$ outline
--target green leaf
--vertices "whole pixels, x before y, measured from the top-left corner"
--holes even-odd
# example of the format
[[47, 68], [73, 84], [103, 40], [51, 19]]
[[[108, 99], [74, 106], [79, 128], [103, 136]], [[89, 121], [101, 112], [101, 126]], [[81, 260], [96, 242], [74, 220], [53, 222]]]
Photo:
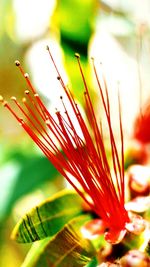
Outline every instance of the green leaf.
[[16, 201], [23, 196], [31, 192], [46, 182], [50, 181], [54, 181], [54, 180], [58, 174], [58, 172], [54, 167], [48, 160], [48, 159], [43, 156], [35, 155], [31, 154], [30, 156], [24, 155], [20, 152], [16, 152], [0, 169], [0, 183], [1, 187], [0, 192], [0, 221], [4, 220], [10, 213]]
[[87, 56], [87, 49], [88, 43], [92, 33], [94, 26], [94, 21], [95, 15], [97, 11], [97, 6], [96, 1], [90, 0], [71, 0], [73, 1], [65, 0], [61, 0], [63, 1], [59, 1], [56, 16], [58, 17], [60, 28], [61, 38], [61, 42], [64, 43], [70, 47], [75, 51], [73, 52], [77, 51], [81, 54], [85, 56]]
[[[25, 155], [23, 159], [20, 157], [23, 155], [20, 155], [19, 163], [21, 163], [20, 169], [18, 173], [16, 183], [14, 189], [13, 200], [17, 199], [29, 192], [30, 192], [42, 184], [43, 182], [53, 180], [55, 179], [56, 175], [58, 175], [58, 172], [45, 156], [40, 156], [34, 155], [32, 158]], [[23, 162], [20, 161], [24, 160], [23, 161]]]
[[82, 200], [77, 194], [72, 191], [63, 190], [63, 191], [58, 193], [54, 196], [48, 199], [44, 202], [38, 206], [34, 208], [23, 217], [18, 223], [14, 229], [12, 235], [12, 239], [14, 239], [18, 242], [25, 243], [33, 242], [55, 234], [71, 219], [75, 216], [81, 214], [82, 210]]
[[80, 267], [85, 266], [89, 262], [96, 252], [92, 245], [90, 241], [85, 239], [81, 235], [80, 230], [81, 226], [87, 221], [92, 219], [90, 215], [82, 215], [72, 220], [59, 232], [51, 239], [49, 238], [34, 243], [25, 260], [21, 267], [49, 267], [53, 266], [58, 267]]
[[98, 262], [96, 257], [95, 257], [92, 259], [93, 260], [89, 262], [85, 267], [97, 267], [98, 266]]

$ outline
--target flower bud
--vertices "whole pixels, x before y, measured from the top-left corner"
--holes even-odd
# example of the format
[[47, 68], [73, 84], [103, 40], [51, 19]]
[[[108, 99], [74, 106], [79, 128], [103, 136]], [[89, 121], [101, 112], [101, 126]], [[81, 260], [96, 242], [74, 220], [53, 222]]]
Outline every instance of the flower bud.
[[136, 192], [138, 194], [146, 194], [150, 192], [150, 167], [146, 166], [138, 165], [134, 165], [130, 167], [128, 171], [129, 179], [129, 186], [131, 190], [131, 191]]
[[121, 267], [149, 267], [150, 261], [147, 255], [140, 251], [136, 250], [132, 250], [130, 251], [126, 254], [126, 255], [122, 257], [120, 261]]
[[142, 233], [146, 228], [146, 221], [140, 216], [130, 212], [129, 214], [128, 212], [131, 221], [128, 223], [126, 223], [126, 229], [130, 232], [136, 235], [138, 235]]
[[83, 234], [86, 238], [92, 239], [99, 235], [103, 234], [105, 230], [106, 226], [103, 220], [99, 219], [94, 219], [84, 225], [81, 230]]

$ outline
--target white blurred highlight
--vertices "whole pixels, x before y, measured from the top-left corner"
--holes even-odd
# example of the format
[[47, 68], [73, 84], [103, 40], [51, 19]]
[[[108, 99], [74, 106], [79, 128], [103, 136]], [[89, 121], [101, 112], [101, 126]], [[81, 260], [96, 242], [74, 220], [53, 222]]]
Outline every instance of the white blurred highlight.
[[[140, 89], [139, 79], [138, 68], [136, 60], [126, 53], [123, 48], [115, 38], [109, 33], [104, 26], [100, 25], [97, 30], [91, 41], [89, 52], [90, 55], [95, 58], [96, 64], [99, 71], [99, 76], [101, 76], [100, 61], [103, 65], [103, 71], [107, 82], [109, 93], [110, 100], [111, 104], [111, 115], [113, 123], [114, 129], [118, 129], [118, 105], [117, 101], [118, 89], [118, 81], [119, 83], [119, 90], [121, 102], [122, 115], [123, 119], [124, 132], [127, 136], [131, 135], [133, 129], [133, 125], [135, 118], [139, 112], [140, 108]], [[149, 87], [148, 83], [143, 85], [142, 90], [142, 98], [143, 104], [149, 93]], [[95, 87], [97, 84], [94, 77], [92, 81], [95, 81]]]
[[21, 41], [26, 41], [31, 40], [43, 34], [49, 27], [50, 23], [50, 19], [52, 15], [56, 5], [56, 0], [45, 0], [41, 1], [33, 0], [14, 0], [13, 3], [14, 10], [16, 14], [16, 30], [18, 37]]
[[52, 54], [54, 58], [56, 64], [63, 79], [65, 84], [69, 83], [68, 82], [68, 79], [64, 69], [63, 64], [62, 52], [59, 45], [55, 40], [54, 38], [50, 38], [48, 39], [44, 39], [35, 43], [35, 44], [31, 46], [26, 55], [27, 66], [28, 65], [29, 65], [32, 78], [31, 78], [33, 83], [35, 84], [38, 91], [52, 102], [55, 107], [56, 107], [56, 103], [58, 102], [59, 98], [63, 93], [63, 91], [58, 80], [57, 79], [57, 74], [52, 63], [47, 50], [45, 46], [49, 45]]

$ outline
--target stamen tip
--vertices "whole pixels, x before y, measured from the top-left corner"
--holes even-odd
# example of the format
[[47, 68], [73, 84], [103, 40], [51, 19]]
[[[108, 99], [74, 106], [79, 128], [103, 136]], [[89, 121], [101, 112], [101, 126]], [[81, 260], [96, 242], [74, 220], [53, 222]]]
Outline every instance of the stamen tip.
[[3, 97], [0, 95], [0, 101], [4, 107], [7, 105], [7, 101], [4, 101]]
[[2, 96], [0, 94], [0, 102], [3, 102], [4, 100]]
[[22, 102], [25, 103], [26, 102], [26, 98], [24, 98], [26, 97], [22, 98]]
[[29, 90], [25, 90], [25, 94], [28, 95], [29, 94]]
[[48, 45], [46, 45], [46, 50], [50, 51], [48, 50], [50, 50]]
[[60, 80], [62, 78], [59, 76], [57, 76], [57, 79]]
[[21, 61], [17, 60], [16, 59], [15, 64], [18, 68], [20, 66], [20, 62]]
[[14, 95], [13, 97], [12, 95], [11, 100], [16, 101], [16, 97]]
[[2, 104], [4, 107], [9, 103], [7, 101], [3, 101]]
[[29, 74], [27, 73], [25, 73], [24, 76], [25, 78], [29, 78]]
[[80, 54], [79, 53], [75, 53], [75, 57], [79, 59], [80, 58]]

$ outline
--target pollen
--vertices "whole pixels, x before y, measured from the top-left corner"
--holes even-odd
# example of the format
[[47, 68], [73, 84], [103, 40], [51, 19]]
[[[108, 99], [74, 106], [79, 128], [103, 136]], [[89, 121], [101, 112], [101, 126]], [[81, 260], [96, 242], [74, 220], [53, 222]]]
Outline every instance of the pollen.
[[75, 57], [79, 59], [80, 58], [80, 54], [79, 53], [75, 53]]
[[20, 62], [21, 61], [17, 60], [16, 59], [15, 64], [18, 68], [20, 66]]
[[46, 45], [46, 50], [50, 51], [49, 50], [49, 47], [50, 46]]
[[24, 76], [25, 78], [29, 78], [29, 74], [28, 73], [24, 73]]
[[26, 102], [26, 98], [24, 98], [26, 97], [22, 98], [22, 102], [25, 103]]
[[4, 100], [2, 96], [0, 94], [0, 102], [3, 102]]
[[0, 94], [0, 101], [4, 107], [7, 105], [7, 101], [4, 101], [4, 99]]
[[17, 100], [15, 96], [13, 96], [12, 95], [11, 100], [16, 101]]
[[6, 107], [8, 103], [7, 101], [3, 101], [2, 104], [5, 108]]

